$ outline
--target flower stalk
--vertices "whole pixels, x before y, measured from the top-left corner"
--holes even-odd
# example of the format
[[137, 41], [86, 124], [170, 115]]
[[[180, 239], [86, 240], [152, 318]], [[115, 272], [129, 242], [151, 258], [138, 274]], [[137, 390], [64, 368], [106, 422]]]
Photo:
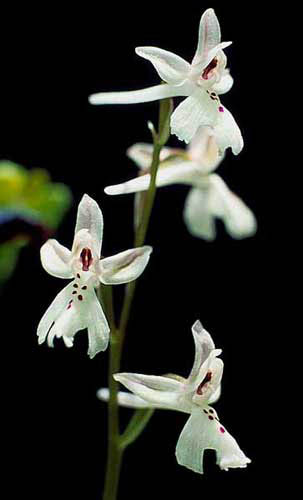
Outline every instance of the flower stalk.
[[[114, 380], [113, 375], [119, 372], [126, 330], [136, 287], [136, 280], [126, 285], [119, 327], [115, 327], [113, 299], [111, 287], [103, 287], [102, 299], [105, 307], [111, 329], [110, 342], [110, 357], [108, 373], [108, 386], [110, 392], [108, 406], [108, 451], [103, 500], [116, 500], [117, 496], [123, 452], [127, 446], [137, 439], [147, 424], [153, 413], [153, 410], [136, 411], [124, 433], [120, 436], [119, 419], [119, 410], [117, 398], [118, 390], [118, 383]], [[151, 168], [151, 178], [149, 188], [146, 195], [140, 222], [135, 234], [135, 247], [139, 247], [145, 241], [156, 193], [156, 178], [160, 160], [160, 153], [169, 136], [169, 122], [172, 109], [171, 99], [160, 101], [159, 122], [158, 133], [153, 132], [154, 147]]]

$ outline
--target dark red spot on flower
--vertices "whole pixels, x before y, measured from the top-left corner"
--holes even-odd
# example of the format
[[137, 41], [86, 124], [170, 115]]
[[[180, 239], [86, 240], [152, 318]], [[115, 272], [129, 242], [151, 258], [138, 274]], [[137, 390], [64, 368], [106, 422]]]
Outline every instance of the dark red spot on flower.
[[70, 300], [68, 305], [67, 310], [71, 308], [73, 300]]
[[73, 294], [77, 294], [77, 291], [76, 290], [71, 293]]
[[82, 301], [83, 300], [83, 296], [82, 295], [78, 295], [78, 300]]
[[92, 263], [93, 260], [91, 250], [88, 248], [83, 248], [82, 252], [81, 250], [80, 258], [82, 262], [82, 270], [85, 271], [89, 271], [89, 268]]
[[208, 414], [208, 410], [204, 409], [203, 408], [204, 413]]
[[209, 409], [210, 414], [211, 413], [214, 413], [214, 410], [213, 409]]
[[222, 427], [220, 427], [220, 431], [222, 434], [225, 433], [225, 429]]
[[219, 108], [219, 112], [224, 112], [224, 108], [221, 106], [219, 106], [218, 110]]
[[80, 275], [81, 274], [77, 273], [77, 278], [80, 279]]
[[74, 288], [78, 288], [78, 284], [74, 284], [73, 286]]
[[85, 286], [82, 287], [82, 290], [86, 290], [87, 288], [86, 284]]
[[203, 71], [202, 76], [203, 79], [208, 80], [209, 74], [217, 65], [218, 61], [217, 58], [214, 58]]
[[214, 417], [210, 415], [208, 416], [209, 420], [214, 420]]
[[196, 392], [198, 395], [202, 395], [202, 390], [206, 383], [207, 383], [211, 380], [212, 374], [211, 372], [208, 372], [205, 377], [201, 383], [198, 387]]

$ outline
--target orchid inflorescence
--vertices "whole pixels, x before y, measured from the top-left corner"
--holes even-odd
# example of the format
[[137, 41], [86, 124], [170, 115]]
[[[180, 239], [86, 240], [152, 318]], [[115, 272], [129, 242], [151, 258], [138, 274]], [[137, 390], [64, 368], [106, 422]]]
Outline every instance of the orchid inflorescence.
[[[144, 194], [151, 192], [154, 175], [154, 188], [176, 184], [191, 186], [184, 208], [184, 221], [191, 234], [209, 241], [216, 238], [215, 218], [221, 218], [229, 235], [238, 240], [253, 235], [256, 230], [256, 220], [251, 210], [227, 186], [223, 180], [215, 171], [224, 159], [228, 147], [237, 155], [243, 147], [242, 135], [232, 115], [221, 103], [219, 96], [229, 91], [233, 84], [233, 80], [226, 66], [227, 59], [224, 50], [232, 42], [221, 42], [220, 26], [213, 9], [209, 9], [201, 16], [198, 45], [191, 64], [171, 52], [156, 47], [138, 47], [135, 52], [152, 63], [164, 83], [138, 91], [93, 94], [90, 98], [91, 104], [127, 104], [166, 99], [178, 96], [187, 97], [170, 116], [170, 131], [189, 145], [184, 149], [159, 146], [158, 170], [153, 170], [157, 136], [154, 134], [154, 144], [136, 143], [127, 150], [127, 156], [135, 162], [139, 169], [138, 177], [119, 184], [106, 187], [104, 192], [110, 195], [135, 193], [134, 223], [136, 231], [142, 223], [145, 204]], [[101, 351], [106, 350], [111, 334], [117, 342], [119, 331], [110, 331], [107, 315], [96, 294], [99, 288], [134, 282], [143, 272], [149, 261], [152, 250], [150, 246], [139, 246], [110, 257], [100, 258], [103, 232], [103, 216], [97, 202], [85, 194], [79, 204], [74, 239], [71, 251], [53, 239], [47, 241], [41, 249], [41, 259], [44, 269], [53, 276], [72, 280], [57, 296], [44, 315], [38, 327], [38, 341], [53, 347], [55, 338], [62, 338], [67, 347], [72, 347], [75, 335], [79, 330], [88, 329], [88, 354], [92, 358]], [[218, 466], [224, 470], [237, 467], [244, 468], [250, 461], [241, 450], [235, 440], [221, 423], [216, 412], [211, 406], [220, 397], [223, 363], [211, 337], [197, 320], [192, 327], [196, 353], [193, 368], [187, 380], [177, 375], [153, 376], [130, 373], [112, 373], [115, 381], [124, 385], [131, 392], [125, 392], [104, 388], [97, 393], [100, 399], [138, 410], [160, 408], [180, 411], [190, 415], [177, 443], [176, 454], [178, 463], [203, 474], [203, 454], [206, 449], [216, 449]]]

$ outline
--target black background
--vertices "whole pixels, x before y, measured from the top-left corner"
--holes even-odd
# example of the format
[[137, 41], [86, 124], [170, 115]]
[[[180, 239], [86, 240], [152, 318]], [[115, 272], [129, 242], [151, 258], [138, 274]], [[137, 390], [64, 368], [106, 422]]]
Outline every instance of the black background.
[[[122, 364], [122, 370], [151, 374], [174, 372], [186, 376], [191, 368], [194, 351], [189, 327], [199, 317], [223, 352], [225, 367], [222, 396], [216, 407], [220, 417], [252, 462], [247, 468], [221, 473], [211, 452], [206, 460], [204, 477], [177, 466], [174, 455], [175, 445], [186, 418], [182, 413], [157, 412], [143, 435], [126, 453], [122, 473], [120, 498], [182, 498], [186, 495], [227, 495], [239, 499], [248, 493], [271, 492], [275, 464], [281, 444], [279, 423], [272, 413], [274, 402], [276, 357], [270, 300], [279, 281], [274, 269], [271, 240], [273, 232], [270, 214], [273, 175], [276, 167], [272, 152], [279, 138], [272, 130], [277, 129], [274, 88], [268, 89], [268, 73], [274, 66], [271, 44], [280, 21], [275, 14], [261, 5], [232, 2], [188, 2], [178, 5], [174, 2], [124, 3], [72, 5], [69, 9], [45, 3], [32, 9], [17, 7], [2, 17], [2, 31], [1, 156], [29, 167], [43, 167], [51, 172], [53, 180], [68, 183], [74, 192], [74, 205], [55, 237], [62, 243], [71, 246], [77, 205], [84, 191], [95, 198], [102, 208], [105, 221], [103, 255], [107, 256], [132, 246], [132, 196], [108, 197], [102, 192], [104, 187], [135, 176], [136, 168], [125, 157], [125, 149], [137, 141], [151, 141], [146, 120], [156, 121], [158, 105], [154, 103], [128, 106], [93, 107], [88, 104], [88, 94], [99, 91], [137, 89], [158, 83], [158, 78], [151, 64], [135, 55], [135, 46], [153, 45], [170, 50], [190, 61], [195, 50], [200, 16], [207, 7], [214, 7], [221, 23], [223, 40], [234, 40], [227, 50], [229, 66], [235, 79], [234, 88], [221, 99], [234, 115], [243, 133], [246, 147], [237, 158], [230, 152], [218, 171], [228, 184], [255, 211], [259, 226], [256, 237], [239, 242], [230, 239], [219, 223], [217, 241], [206, 243], [189, 235], [182, 221], [183, 203], [188, 190], [184, 185], [164, 188], [158, 192], [147, 242], [154, 247], [151, 261], [139, 283]], [[77, 334], [74, 348], [68, 351], [59, 342], [53, 350], [37, 345], [35, 329], [44, 311], [64, 284], [46, 274], [40, 265], [38, 248], [31, 247], [23, 251], [17, 270], [2, 296], [2, 353], [4, 405], [7, 422], [3, 428], [10, 441], [5, 454], [12, 497], [79, 499], [92, 500], [101, 498], [106, 451], [106, 407], [94, 397], [97, 389], [105, 385], [109, 353], [99, 354], [92, 362], [86, 355], [87, 337], [84, 332]], [[114, 289], [119, 311], [123, 286]], [[128, 412], [123, 410], [122, 422], [127, 422]], [[173, 136], [169, 144], [180, 145]]]

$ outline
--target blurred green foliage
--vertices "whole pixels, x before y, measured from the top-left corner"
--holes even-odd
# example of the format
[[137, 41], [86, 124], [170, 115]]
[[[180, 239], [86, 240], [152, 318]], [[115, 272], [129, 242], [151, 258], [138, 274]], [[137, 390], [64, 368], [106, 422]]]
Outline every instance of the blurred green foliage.
[[[50, 175], [46, 170], [35, 168], [30, 170], [9, 161], [0, 161], [0, 235], [1, 233], [1, 225], [9, 224], [9, 219], [13, 214], [19, 218], [27, 221], [27, 224], [39, 225], [45, 230], [45, 234], [53, 232], [60, 223], [64, 215], [71, 205], [72, 199], [72, 195], [70, 189], [65, 184], [51, 182]], [[17, 233], [9, 236], [7, 241], [1, 240], [0, 249], [0, 285], [9, 278], [15, 268], [20, 250], [25, 245], [31, 240], [30, 234], [27, 234], [23, 227], [19, 234]]]

